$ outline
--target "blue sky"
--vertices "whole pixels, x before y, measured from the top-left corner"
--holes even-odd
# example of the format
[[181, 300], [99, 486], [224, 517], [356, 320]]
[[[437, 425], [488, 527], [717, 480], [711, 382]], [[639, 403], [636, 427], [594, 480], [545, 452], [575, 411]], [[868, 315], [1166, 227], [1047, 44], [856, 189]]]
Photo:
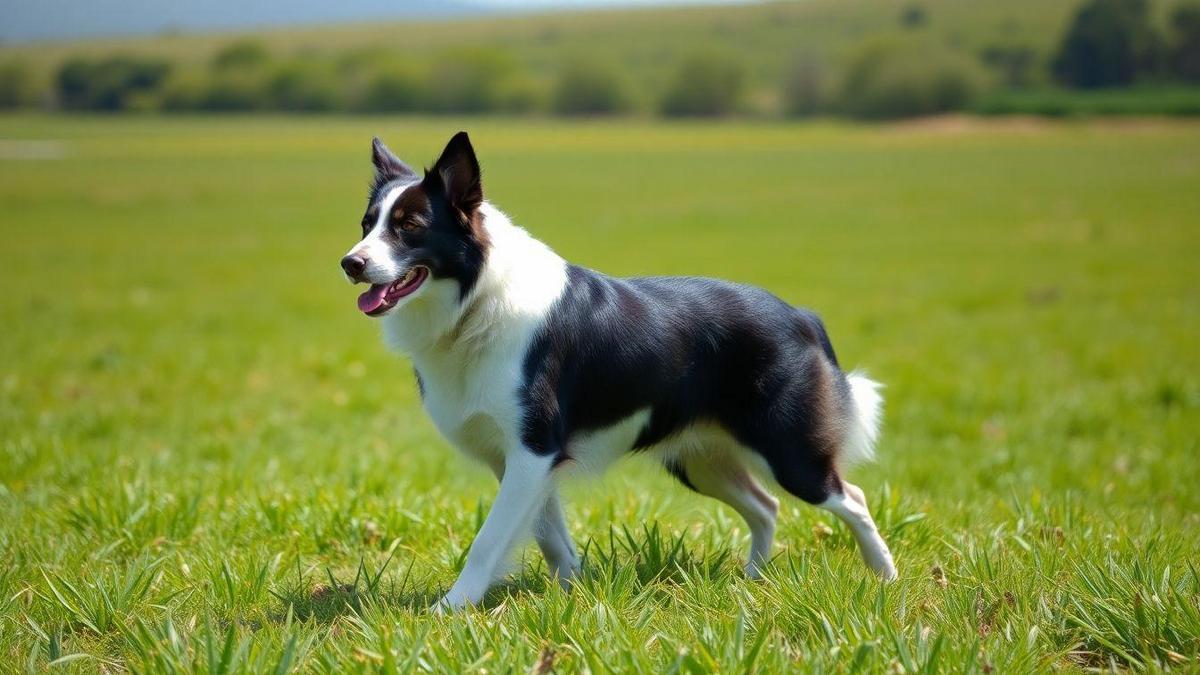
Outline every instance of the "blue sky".
[[628, 6], [633, 5], [672, 5], [695, 4], [730, 4], [744, 0], [621, 0], [617, 2], [610, 0], [475, 0], [475, 4], [505, 9], [543, 8], [566, 7], [602, 7], [608, 5]]
[[144, 35], [164, 32], [199, 32], [249, 29], [253, 30], [292, 25], [315, 25], [376, 20], [402, 20], [406, 18], [449, 18], [498, 12], [591, 8], [610, 6], [708, 4], [740, 0], [0, 0], [0, 42], [17, 42], [35, 40]]

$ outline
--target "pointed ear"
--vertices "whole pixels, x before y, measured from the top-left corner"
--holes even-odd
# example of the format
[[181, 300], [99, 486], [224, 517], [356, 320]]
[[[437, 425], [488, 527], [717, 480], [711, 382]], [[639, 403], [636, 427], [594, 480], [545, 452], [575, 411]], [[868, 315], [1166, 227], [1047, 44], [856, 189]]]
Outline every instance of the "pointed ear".
[[390, 151], [380, 138], [374, 137], [372, 143], [372, 160], [377, 172], [378, 177], [389, 180], [407, 177], [416, 178], [416, 172], [399, 159], [395, 154]]
[[442, 154], [431, 170], [427, 171], [425, 180], [428, 187], [442, 190], [448, 203], [459, 211], [467, 219], [481, 206], [483, 199], [480, 168], [468, 136], [466, 132], [460, 131], [450, 140]]

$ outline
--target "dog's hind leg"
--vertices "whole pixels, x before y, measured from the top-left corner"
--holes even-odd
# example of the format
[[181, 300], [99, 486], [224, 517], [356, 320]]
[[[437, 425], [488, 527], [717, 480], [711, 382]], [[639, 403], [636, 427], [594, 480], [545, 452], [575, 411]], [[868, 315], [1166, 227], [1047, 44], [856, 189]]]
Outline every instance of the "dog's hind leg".
[[751, 545], [745, 570], [750, 578], [759, 578], [763, 567], [769, 559], [774, 537], [778, 501], [762, 487], [741, 461], [730, 455], [692, 457], [682, 461], [682, 466], [667, 466], [683, 483], [700, 493], [723, 502], [733, 508], [746, 522], [751, 534]]
[[890, 550], [882, 538], [868, 509], [863, 491], [855, 485], [842, 481], [842, 492], [832, 495], [817, 506], [833, 513], [849, 526], [860, 548], [861, 555], [869, 567], [884, 580], [893, 580], [898, 576]]
[[551, 575], [555, 577], [564, 588], [568, 587], [572, 578], [581, 570], [575, 547], [568, 530], [556, 490], [551, 492], [534, 525], [535, 538], [544, 557]]
[[849, 526], [859, 546], [863, 559], [874, 572], [886, 581], [896, 579], [896, 571], [890, 551], [880, 535], [867, 507], [865, 497], [861, 489], [841, 479], [831, 460], [819, 458], [803, 460], [794, 457], [789, 461], [771, 461], [773, 472], [777, 481], [789, 492], [807, 502], [832, 513]]

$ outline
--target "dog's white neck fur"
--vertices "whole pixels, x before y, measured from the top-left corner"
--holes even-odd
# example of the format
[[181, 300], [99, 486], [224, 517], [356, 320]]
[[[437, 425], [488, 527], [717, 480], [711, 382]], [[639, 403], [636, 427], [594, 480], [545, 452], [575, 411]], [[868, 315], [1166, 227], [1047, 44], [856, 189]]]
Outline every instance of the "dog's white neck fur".
[[504, 213], [485, 201], [480, 210], [482, 225], [490, 243], [479, 277], [467, 297], [459, 301], [459, 284], [453, 280], [429, 280], [425, 289], [382, 319], [384, 339], [389, 347], [411, 357], [419, 369], [426, 357], [448, 352], [463, 354], [492, 347], [513, 348], [507, 339], [526, 339], [531, 328], [540, 322], [566, 287], [567, 275], [566, 262], [547, 246], [516, 225]]

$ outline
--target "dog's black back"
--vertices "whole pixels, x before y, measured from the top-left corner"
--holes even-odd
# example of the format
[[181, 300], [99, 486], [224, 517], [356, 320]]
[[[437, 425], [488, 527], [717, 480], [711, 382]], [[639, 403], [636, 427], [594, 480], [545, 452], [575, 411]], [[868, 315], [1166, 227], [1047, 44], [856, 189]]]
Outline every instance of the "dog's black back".
[[[555, 455], [557, 462], [568, 461], [571, 435], [608, 427], [644, 408], [652, 414], [630, 450], [651, 447], [697, 422], [715, 422], [741, 443], [761, 454], [785, 489], [811, 503], [822, 503], [837, 486], [834, 463], [851, 403], [848, 388], [821, 320], [810, 311], [794, 308], [762, 289], [713, 279], [686, 277], [615, 278], [571, 265], [568, 286], [537, 335], [525, 361], [525, 443], [537, 452]], [[669, 467], [685, 484], [688, 478], [676, 467]]]

